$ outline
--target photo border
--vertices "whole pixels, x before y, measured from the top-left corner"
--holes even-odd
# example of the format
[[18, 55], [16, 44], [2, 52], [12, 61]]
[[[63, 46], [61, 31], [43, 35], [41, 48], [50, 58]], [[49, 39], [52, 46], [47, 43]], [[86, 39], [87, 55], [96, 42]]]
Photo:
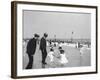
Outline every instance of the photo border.
[[[98, 29], [98, 13], [97, 15], [98, 11], [98, 7], [96, 6], [81, 5], [68, 4], [64, 4], [52, 3], [47, 3], [37, 2], [33, 2], [19, 1], [12, 1], [11, 4], [11, 77], [13, 78], [17, 78], [15, 79], [20, 78], [28, 78], [35, 77], [33, 78], [38, 77], [43, 77], [58, 76], [73, 75], [88, 74], [93, 74], [98, 72], [98, 66], [97, 68], [98, 64], [97, 66], [98, 60], [98, 53], [97, 55], [98, 48], [98, 44], [97, 46], [98, 42], [98, 31], [97, 33]], [[96, 41], [96, 71], [92, 72], [88, 72], [76, 73], [69, 73], [65, 74], [67, 73], [60, 74], [56, 74], [42, 75], [37, 75], [33, 76], [35, 75], [31, 76], [17, 76], [17, 4], [29, 4], [27, 5], [32, 4], [41, 5], [45, 5], [50, 6], [48, 5], [53, 6], [65, 7], [69, 7], [84, 8], [91, 8], [96, 9], [96, 26], [95, 24], [96, 28], [96, 39], [95, 37]]]

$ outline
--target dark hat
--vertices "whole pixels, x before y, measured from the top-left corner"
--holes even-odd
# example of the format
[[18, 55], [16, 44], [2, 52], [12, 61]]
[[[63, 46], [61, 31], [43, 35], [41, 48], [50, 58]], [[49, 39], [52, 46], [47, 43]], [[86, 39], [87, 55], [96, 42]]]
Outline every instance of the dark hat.
[[48, 34], [46, 33], [43, 34], [45, 35], [43, 36], [48, 37]]
[[61, 50], [63, 48], [61, 47], [57, 48]]
[[50, 51], [54, 51], [53, 47], [52, 49], [51, 47]]
[[34, 36], [35, 37], [39, 37], [39, 35], [35, 33]]

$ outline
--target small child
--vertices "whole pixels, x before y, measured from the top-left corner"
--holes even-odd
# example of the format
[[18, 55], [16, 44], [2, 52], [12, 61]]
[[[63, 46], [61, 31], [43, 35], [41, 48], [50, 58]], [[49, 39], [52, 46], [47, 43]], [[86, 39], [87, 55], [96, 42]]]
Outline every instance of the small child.
[[53, 57], [54, 52], [53, 48], [51, 48], [49, 54], [48, 52], [49, 59], [50, 57], [50, 62], [53, 62], [54, 60], [54, 55]]
[[60, 50], [60, 60], [59, 61], [61, 64], [63, 66], [68, 63], [68, 59], [66, 57], [64, 50], [62, 50], [64, 49]]

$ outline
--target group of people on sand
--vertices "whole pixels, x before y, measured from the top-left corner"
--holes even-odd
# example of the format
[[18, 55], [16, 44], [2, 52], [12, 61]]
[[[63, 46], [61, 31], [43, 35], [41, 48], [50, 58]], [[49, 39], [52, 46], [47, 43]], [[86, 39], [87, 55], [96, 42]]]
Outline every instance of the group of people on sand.
[[[67, 59], [65, 51], [61, 48], [63, 47], [59, 47], [58, 49], [60, 53], [59, 56], [55, 56], [55, 52], [53, 47], [50, 47], [50, 49], [48, 53], [47, 52], [47, 42], [46, 37], [47, 39], [48, 35], [47, 33], [44, 33], [43, 37], [40, 39], [39, 48], [41, 51], [42, 55], [42, 59], [41, 63], [44, 65], [47, 65], [46, 61], [47, 55], [49, 57], [50, 61], [50, 62], [54, 62], [54, 58], [56, 57], [57, 58], [59, 63], [63, 66], [68, 63], [68, 59]], [[34, 34], [34, 37], [28, 41], [26, 49], [27, 49], [26, 52], [28, 56], [29, 60], [28, 65], [27, 63], [26, 69], [32, 69], [34, 64], [34, 54], [35, 54], [38, 41], [38, 40], [40, 36], [38, 34]]]
[[54, 63], [53, 62], [55, 63], [54, 57], [55, 58], [57, 59], [56, 63], [58, 63], [60, 67], [61, 67], [65, 66], [68, 62], [68, 59], [65, 52], [62, 48], [63, 47], [58, 47], [58, 52], [59, 50], [58, 55], [55, 55], [56, 53], [53, 48], [52, 46], [50, 49], [50, 51], [47, 56], [49, 57], [50, 61], [50, 63]]

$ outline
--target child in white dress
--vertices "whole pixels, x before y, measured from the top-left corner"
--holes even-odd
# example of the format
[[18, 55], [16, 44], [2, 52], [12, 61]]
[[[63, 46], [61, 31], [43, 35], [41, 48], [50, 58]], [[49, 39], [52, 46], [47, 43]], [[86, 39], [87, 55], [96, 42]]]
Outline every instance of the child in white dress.
[[60, 50], [60, 58], [59, 62], [61, 63], [61, 66], [63, 66], [68, 63], [68, 60], [64, 51], [65, 50]]
[[53, 48], [51, 48], [49, 54], [48, 52], [49, 59], [50, 57], [50, 62], [53, 62], [54, 60], [54, 54], [53, 56], [54, 52]]

